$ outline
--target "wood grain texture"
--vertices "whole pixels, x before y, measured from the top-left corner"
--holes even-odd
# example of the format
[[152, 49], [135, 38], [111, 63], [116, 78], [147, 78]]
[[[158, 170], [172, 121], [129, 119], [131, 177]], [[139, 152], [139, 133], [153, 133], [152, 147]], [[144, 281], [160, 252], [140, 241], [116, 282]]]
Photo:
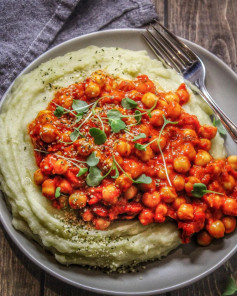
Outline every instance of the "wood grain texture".
[[30, 260], [25, 257], [22, 253], [13, 243], [2, 229], [0, 226], [0, 296], [24, 296], [29, 295], [36, 296], [40, 295], [40, 284], [43, 273], [41, 269], [35, 266]]
[[[152, 0], [158, 13], [159, 21], [165, 25], [176, 34], [192, 41], [204, 47], [218, 56], [235, 71], [237, 72], [237, 0]], [[40, 296], [98, 296], [101, 295], [75, 288], [61, 282], [42, 271], [25, 257], [11, 241], [5, 233], [0, 229], [0, 296], [29, 296], [27, 295]], [[207, 277], [188, 287], [160, 295], [163, 296], [217, 296], [222, 294], [226, 282], [230, 275], [234, 276], [237, 280], [237, 254], [223, 266]]]

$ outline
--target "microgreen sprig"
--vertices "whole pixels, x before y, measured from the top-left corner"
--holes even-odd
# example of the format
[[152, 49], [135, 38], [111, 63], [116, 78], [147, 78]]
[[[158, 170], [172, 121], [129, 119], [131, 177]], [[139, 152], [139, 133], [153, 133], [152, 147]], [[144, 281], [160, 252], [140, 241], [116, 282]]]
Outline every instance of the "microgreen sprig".
[[207, 190], [207, 188], [205, 184], [201, 183], [195, 183], [193, 187], [193, 190], [191, 192], [192, 196], [199, 198], [203, 197], [206, 193], [214, 193], [220, 195], [224, 195], [223, 193], [217, 192], [211, 190]]

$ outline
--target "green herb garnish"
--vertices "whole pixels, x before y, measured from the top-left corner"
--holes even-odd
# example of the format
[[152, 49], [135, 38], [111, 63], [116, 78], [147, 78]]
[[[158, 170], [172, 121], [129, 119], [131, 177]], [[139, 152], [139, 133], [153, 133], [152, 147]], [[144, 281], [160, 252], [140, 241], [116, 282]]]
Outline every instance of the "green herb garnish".
[[79, 177], [85, 174], [88, 170], [88, 168], [80, 168], [80, 169], [77, 175], [75, 176]]
[[136, 135], [132, 141], [134, 141], [144, 138], [145, 138], [148, 136], [144, 133], [139, 133], [137, 136]]
[[227, 285], [224, 292], [223, 292], [222, 296], [226, 296], [233, 295], [236, 291], [237, 293], [237, 286], [235, 280], [233, 278], [229, 278], [228, 283], [227, 281]]
[[122, 106], [126, 109], [132, 109], [137, 107], [138, 105], [139, 104], [135, 101], [127, 97], [123, 99], [121, 103]]
[[54, 114], [55, 116], [60, 118], [64, 113], [64, 108], [61, 106], [57, 106], [54, 112]]
[[100, 159], [97, 157], [95, 152], [92, 152], [88, 158], [87, 157], [86, 164], [89, 166], [96, 166], [99, 162]]
[[199, 198], [203, 197], [206, 193], [213, 193], [221, 195], [225, 195], [222, 193], [209, 190], [207, 190], [207, 188], [205, 184], [201, 183], [195, 183], [193, 187], [193, 190], [191, 192], [192, 196]]
[[96, 167], [92, 166], [91, 168], [90, 166], [89, 173], [86, 178], [86, 182], [88, 186], [98, 186], [100, 184], [104, 177], [103, 177], [100, 169]]
[[105, 132], [97, 128], [90, 128], [89, 132], [90, 134], [94, 139], [95, 144], [99, 145], [104, 144], [107, 138]]
[[61, 194], [61, 188], [59, 187], [57, 187], [55, 191], [55, 198], [59, 198]]
[[225, 136], [227, 134], [226, 130], [223, 125], [221, 121], [218, 119], [217, 120], [214, 116], [213, 120], [213, 124], [216, 128], [217, 126], [218, 131], [221, 136]]
[[134, 183], [139, 184], [150, 184], [152, 182], [152, 178], [151, 178], [148, 176], [144, 174], [141, 175], [136, 179]]
[[73, 100], [72, 108], [74, 111], [78, 111], [80, 110], [79, 114], [80, 113], [83, 112], [83, 113], [87, 113], [89, 109], [89, 108], [88, 104], [84, 101], [78, 100]]

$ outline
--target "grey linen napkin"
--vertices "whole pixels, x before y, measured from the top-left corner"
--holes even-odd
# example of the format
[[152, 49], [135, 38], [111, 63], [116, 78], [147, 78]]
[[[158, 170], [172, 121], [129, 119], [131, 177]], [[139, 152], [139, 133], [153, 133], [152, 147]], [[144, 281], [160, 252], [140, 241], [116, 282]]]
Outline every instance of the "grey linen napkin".
[[48, 49], [64, 41], [80, 35], [101, 30], [115, 28], [140, 27], [158, 17], [150, 0], [33, 0], [29, 1], [21, 0], [6, 0], [0, 2], [0, 24], [1, 28], [0, 35], [0, 99], [11, 83], [24, 68], [37, 57]]

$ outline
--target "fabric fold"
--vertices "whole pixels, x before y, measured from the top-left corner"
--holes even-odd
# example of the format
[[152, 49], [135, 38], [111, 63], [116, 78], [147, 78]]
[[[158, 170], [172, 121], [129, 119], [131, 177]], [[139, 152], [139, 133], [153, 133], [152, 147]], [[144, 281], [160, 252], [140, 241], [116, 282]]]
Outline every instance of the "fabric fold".
[[57, 0], [48, 1], [46, 0], [34, 0], [27, 2], [23, 0], [18, 1], [13, 4], [12, 0], [0, 1], [0, 10], [2, 13], [0, 17], [0, 24], [2, 29], [0, 33], [0, 99], [12, 82], [23, 69], [31, 62], [48, 49], [60, 43], [80, 35], [97, 31], [115, 28], [140, 27], [150, 22], [157, 17], [154, 7], [150, 0]]

